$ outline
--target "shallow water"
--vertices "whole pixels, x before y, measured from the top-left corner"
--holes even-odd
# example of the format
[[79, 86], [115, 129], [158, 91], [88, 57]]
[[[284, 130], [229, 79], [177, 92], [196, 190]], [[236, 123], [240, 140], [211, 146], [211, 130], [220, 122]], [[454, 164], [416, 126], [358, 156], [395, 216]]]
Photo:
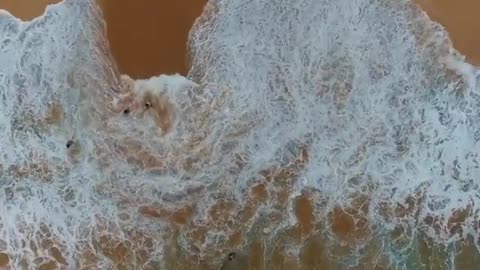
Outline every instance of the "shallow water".
[[[188, 46], [192, 62], [187, 77], [199, 85], [183, 85], [172, 79], [165, 88], [146, 80], [133, 82], [133, 89], [146, 89], [152, 110], [145, 112], [137, 108], [145, 103], [122, 77], [111, 55], [100, 9], [92, 0], [67, 1], [49, 8], [45, 16], [28, 24], [7, 15], [0, 16], [0, 50], [1, 136], [0, 219], [0, 265], [14, 269], [443, 269], [473, 269], [478, 263], [478, 196], [480, 169], [478, 158], [480, 127], [478, 122], [480, 99], [475, 69], [453, 50], [445, 32], [408, 1], [390, 0], [287, 1], [283, 0], [211, 1], [191, 31]], [[166, 117], [170, 127], [159, 132]]]

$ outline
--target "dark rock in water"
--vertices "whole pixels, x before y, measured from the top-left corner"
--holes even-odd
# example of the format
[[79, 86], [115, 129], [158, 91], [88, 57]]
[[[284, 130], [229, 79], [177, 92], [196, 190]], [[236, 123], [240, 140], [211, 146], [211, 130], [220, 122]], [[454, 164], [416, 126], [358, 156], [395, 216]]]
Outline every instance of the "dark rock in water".
[[235, 251], [227, 254], [226, 258], [225, 258], [220, 270], [249, 270], [248, 255], [243, 252], [239, 251]]
[[68, 140], [66, 144], [66, 147], [69, 148], [74, 144], [74, 141], [72, 140]]

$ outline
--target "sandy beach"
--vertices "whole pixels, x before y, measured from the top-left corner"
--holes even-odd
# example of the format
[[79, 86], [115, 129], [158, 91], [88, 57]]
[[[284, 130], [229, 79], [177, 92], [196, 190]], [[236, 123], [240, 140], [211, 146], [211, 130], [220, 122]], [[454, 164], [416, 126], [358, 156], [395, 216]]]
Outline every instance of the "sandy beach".
[[120, 67], [121, 72], [128, 74], [134, 78], [145, 78], [161, 73], [177, 73], [186, 74], [187, 70], [185, 58], [186, 44], [189, 31], [195, 20], [201, 13], [206, 0], [200, 0], [158, 1], [154, 0], [124, 1], [120, 4], [114, 0], [100, 0], [108, 27], [108, 34], [112, 51]]
[[[130, 75], [135, 78], [147, 77], [160, 73], [180, 73], [185, 74], [187, 70], [185, 58], [186, 41], [190, 27], [201, 12], [206, 0], [188, 1], [184, 0], [165, 3], [151, 0], [129, 1], [119, 4], [113, 0], [99, 0], [108, 24], [108, 33], [113, 54], [119, 64], [121, 71]], [[469, 62], [480, 66], [480, 21], [477, 14], [480, 9], [480, 2], [475, 0], [460, 0], [456, 1], [442, 0], [415, 0], [432, 19], [443, 25], [449, 33], [455, 47], [464, 54]], [[58, 0], [5, 0], [0, 2], [0, 8], [5, 9], [23, 20], [30, 20], [42, 14], [46, 5], [58, 2]]]
[[5, 9], [17, 17], [25, 21], [30, 20], [43, 14], [44, 10], [47, 5], [59, 2], [59, 0], [2, 0], [0, 3], [0, 9]]
[[[180, 73], [185, 75], [188, 71], [186, 60], [186, 44], [189, 31], [196, 18], [200, 15], [207, 0], [179, 0], [173, 1], [143, 0], [134, 1], [98, 0], [103, 10], [108, 29], [108, 36], [112, 52], [121, 72], [136, 79], [145, 78], [162, 73]], [[476, 14], [480, 7], [479, 0], [415, 0], [432, 18], [440, 23], [448, 30], [455, 47], [465, 55], [470, 63], [480, 65], [480, 23]], [[317, 254], [322, 248], [323, 238], [317, 237], [307, 243], [303, 242], [315, 229], [315, 218], [313, 214], [315, 196], [306, 192], [297, 198], [294, 205], [298, 226], [295, 230], [287, 231], [284, 238], [285, 244], [293, 239], [305, 245], [299, 260], [320, 266], [317, 260], [327, 260], [325, 255], [319, 259]], [[355, 208], [345, 210], [338, 207], [328, 216], [333, 232], [346, 242], [354, 242], [370, 233], [354, 222], [353, 215], [363, 216], [366, 212], [367, 199], [360, 196], [353, 201]], [[30, 20], [43, 13], [45, 6], [59, 0], [3, 0], [0, 4], [0, 9], [7, 9], [14, 15], [24, 20]], [[146, 207], [140, 209], [141, 214], [155, 218], [172, 217], [174, 225], [184, 226], [187, 219], [191, 217], [193, 210], [187, 206], [174, 212]], [[244, 215], [250, 217], [269, 195], [265, 186], [261, 184], [251, 188], [251, 205], [243, 206]], [[261, 255], [266, 249], [261, 241], [252, 243], [249, 251], [250, 265], [266, 265]], [[223, 216], [230, 216], [240, 219], [241, 215], [233, 214], [233, 204], [219, 202], [214, 215], [215, 222], [222, 223]], [[279, 250], [271, 265], [296, 265], [298, 259], [286, 256], [284, 250]], [[285, 206], [291, 186], [282, 186], [274, 180], [272, 185], [276, 185], [278, 205]], [[231, 247], [239, 246], [243, 236], [241, 232], [235, 232], [230, 237]], [[192, 235], [200, 240], [206, 237], [208, 226], [193, 231]], [[123, 258], [126, 251], [114, 249], [111, 253], [114, 258]], [[298, 158], [298, 164], [308, 159], [302, 150]], [[0, 268], [8, 263], [8, 259], [2, 259], [0, 252]], [[177, 263], [174, 255], [169, 260]], [[287, 170], [279, 175], [287, 175]], [[363, 220], [365, 229], [367, 221]], [[260, 266], [255, 269], [264, 269]]]
[[447, 30], [454, 45], [454, 47], [464, 54], [469, 62], [475, 65], [480, 65], [480, 50], [478, 49], [480, 46], [480, 21], [478, 16], [478, 12], [480, 9], [480, 2], [475, 0], [460, 0], [456, 1], [442, 0], [417, 0], [416, 2], [424, 9], [431, 18], [444, 26]]
[[[152, 0], [124, 1], [120, 4], [114, 0], [99, 0], [108, 26], [107, 30], [111, 48], [122, 73], [128, 74], [134, 78], [144, 78], [163, 73], [176, 73], [187, 74], [187, 69], [185, 55], [188, 33], [195, 20], [201, 13], [207, 0], [156, 1]], [[23, 20], [30, 20], [40, 15], [44, 12], [46, 5], [58, 2], [58, 0], [5, 0], [0, 2], [0, 9], [5, 9]]]

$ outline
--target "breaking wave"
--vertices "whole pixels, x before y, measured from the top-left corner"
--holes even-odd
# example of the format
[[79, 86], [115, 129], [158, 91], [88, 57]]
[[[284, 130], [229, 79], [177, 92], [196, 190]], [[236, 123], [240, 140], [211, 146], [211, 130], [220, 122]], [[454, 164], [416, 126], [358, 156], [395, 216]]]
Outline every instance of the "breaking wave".
[[[28, 269], [52, 262], [66, 269], [109, 269], [113, 268], [176, 269], [172, 258], [180, 253], [212, 267], [220, 264], [224, 252], [233, 248], [242, 249], [260, 238], [265, 239], [263, 255], [275, 250], [275, 239], [296, 225], [301, 231], [300, 241], [288, 247], [284, 254], [300, 256], [308, 236], [322, 233], [331, 242], [380, 238], [401, 228], [410, 246], [421, 233], [439, 245], [478, 237], [480, 167], [478, 153], [480, 149], [480, 97], [476, 72], [452, 46], [445, 31], [407, 0], [249, 0], [235, 1], [211, 0], [190, 33], [189, 52], [191, 69], [187, 77], [199, 85], [164, 87], [156, 93], [167, 97], [176, 116], [168, 134], [159, 135], [158, 128], [148, 115], [127, 116], [117, 110], [128, 90], [110, 54], [101, 12], [93, 0], [66, 0], [59, 4], [49, 6], [44, 15], [30, 22], [23, 22], [6, 13], [0, 14], [0, 138], [0, 250], [13, 268], [24, 267]], [[386, 239], [378, 252], [399, 269], [411, 266], [407, 262], [412, 249], [398, 249]], [[350, 260], [342, 260], [337, 270], [358, 265], [361, 253], [352, 252]], [[306, 197], [307, 213], [298, 210], [302, 201]], [[354, 250], [362, 251], [363, 246], [356, 243]]]

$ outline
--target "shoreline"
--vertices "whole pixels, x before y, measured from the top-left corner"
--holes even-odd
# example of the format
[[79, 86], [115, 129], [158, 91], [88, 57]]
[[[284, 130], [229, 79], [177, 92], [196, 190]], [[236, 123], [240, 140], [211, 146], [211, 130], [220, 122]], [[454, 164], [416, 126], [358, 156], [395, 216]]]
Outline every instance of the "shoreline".
[[[439, 158], [442, 163], [451, 163], [455, 157], [435, 158], [433, 153], [448, 151], [456, 147], [460, 155], [469, 157], [474, 144], [470, 137], [462, 136], [466, 132], [456, 128], [467, 126], [459, 114], [449, 113], [448, 109], [423, 100], [424, 91], [438, 88], [432, 97], [444, 97], [451, 84], [449, 79], [437, 81], [435, 75], [446, 77], [439, 63], [426, 46], [428, 56], [413, 54], [410, 49], [419, 43], [408, 43], [406, 47], [385, 45], [375, 35], [387, 29], [394, 35], [393, 41], [410, 35], [408, 25], [395, 32], [396, 21], [416, 23], [401, 16], [394, 18], [380, 13], [383, 23], [380, 25], [373, 15], [365, 20], [373, 26], [370, 32], [359, 37], [360, 41], [376, 40], [372, 48], [365, 50], [382, 64], [388, 60], [388, 56], [376, 53], [385, 49], [390, 53], [400, 52], [392, 69], [385, 63], [371, 73], [377, 79], [365, 83], [365, 93], [385, 92], [378, 100], [362, 94], [351, 95], [355, 80], [351, 78], [357, 75], [361, 80], [366, 77], [363, 71], [352, 76], [342, 76], [353, 69], [347, 64], [345, 68], [327, 67], [304, 73], [305, 61], [295, 61], [295, 58], [277, 59], [274, 56], [253, 58], [259, 55], [258, 51], [251, 54], [231, 54], [227, 50], [240, 50], [242, 45], [229, 43], [231, 40], [241, 40], [257, 29], [230, 28], [229, 35], [222, 35], [220, 46], [200, 40], [198, 59], [210, 60], [209, 56], [219, 54], [218, 60], [224, 54], [227, 64], [211, 65], [207, 71], [218, 74], [202, 81], [218, 87], [205, 87], [200, 95], [178, 95], [178, 123], [185, 123], [183, 135], [168, 137], [157, 145], [157, 140], [148, 140], [142, 123], [133, 118], [131, 108], [138, 106], [139, 111], [158, 107], [159, 116], [169, 104], [156, 107], [153, 98], [133, 100], [127, 107], [117, 111], [125, 113], [117, 119], [101, 114], [87, 118], [70, 109], [74, 105], [68, 97], [57, 102], [65, 108], [65, 115], [46, 120], [68, 129], [85, 119], [99, 122], [100, 131], [88, 128], [74, 137], [87, 138], [72, 145], [71, 136], [60, 136], [56, 141], [60, 147], [47, 152], [49, 157], [62, 154], [65, 141], [67, 152], [74, 157], [79, 153], [95, 161], [93, 170], [90, 162], [72, 166], [83, 171], [77, 175], [61, 168], [41, 165], [17, 167], [18, 159], [8, 159], [8, 180], [45, 175], [46, 183], [55, 192], [51, 200], [43, 195], [43, 186], [38, 186], [39, 198], [48, 201], [40, 204], [39, 219], [35, 214], [37, 201], [29, 201], [28, 211], [7, 211], [7, 216], [26, 217], [25, 225], [33, 220], [50, 220], [51, 206], [60, 202], [58, 206], [63, 214], [77, 207], [75, 194], [79, 193], [74, 185], [80, 176], [89, 181], [81, 191], [93, 197], [78, 205], [77, 212], [86, 216], [61, 215], [51, 224], [54, 237], [60, 243], [55, 251], [43, 251], [41, 242], [30, 244], [30, 249], [58, 255], [48, 262], [40, 261], [42, 270], [46, 265], [68, 264], [84, 257], [100, 265], [106, 257], [120, 268], [132, 268], [134, 264], [145, 265], [150, 262], [174, 269], [191, 264], [193, 268], [212, 269], [224, 256], [230, 266], [236, 261], [243, 264], [246, 259], [250, 265], [262, 270], [273, 265], [277, 268], [312, 269], [327, 264], [327, 268], [355, 267], [352, 261], [342, 261], [342, 258], [357, 258], [355, 262], [363, 265], [379, 264], [382, 268], [388, 268], [390, 263], [403, 264], [408, 268], [419, 269], [422, 265], [433, 265], [437, 250], [429, 247], [455, 237], [466, 237], [463, 228], [477, 232], [477, 224], [472, 222], [476, 200], [459, 200], [460, 203], [452, 203], [444, 208], [450, 209], [450, 214], [439, 206], [429, 209], [424, 206], [437, 205], [437, 198], [450, 197], [453, 189], [463, 191], [459, 175], [471, 174], [468, 167], [462, 171], [460, 164], [450, 179], [442, 167], [420, 168], [432, 163], [435, 167]], [[109, 29], [122, 38], [111, 43], [127, 46], [118, 53], [128, 57], [122, 69], [122, 62], [116, 57], [121, 72], [134, 78], [145, 77], [153, 73], [170, 72], [159, 69], [159, 64], [178, 72], [169, 61], [159, 61], [150, 49], [157, 53], [167, 53], [180, 68], [187, 54], [181, 50], [188, 45], [168, 39], [156, 27], [158, 22], [179, 39], [186, 39], [185, 32], [172, 24], [151, 20], [151, 16], [141, 16], [144, 20], [137, 20], [136, 13], [145, 15], [144, 9], [151, 6], [130, 6], [127, 3], [116, 10], [111, 10], [105, 0], [104, 9], [110, 11], [110, 15], [104, 14], [108, 24], [110, 18], [123, 20], [123, 23]], [[73, 64], [63, 66], [64, 61], [55, 62], [55, 54], [70, 55], [69, 44], [47, 48], [48, 55], [24, 69], [27, 78], [35, 78], [35, 69], [26, 69], [38, 63], [55, 63], [55, 68], [50, 69], [55, 76], [47, 78], [58, 78], [60, 87], [41, 86], [39, 89], [61, 97], [65, 89], [81, 90], [86, 88], [83, 78], [93, 78], [93, 81], [102, 83], [91, 86], [93, 92], [106, 90], [103, 85], [111, 85], [109, 80], [95, 80], [92, 69], [86, 69], [86, 73], [71, 73], [80, 75], [77, 82], [75, 75], [71, 81], [65, 81], [65, 72], [77, 68]], [[47, 30], [52, 36], [66, 36], [61, 41], [78, 40], [69, 34], [81, 36], [78, 44], [91, 44], [98, 32], [101, 19], [95, 16], [85, 17], [80, 27], [68, 25], [72, 13], [65, 13], [52, 25], [62, 29], [62, 35]], [[292, 32], [281, 24], [275, 24], [282, 13], [273, 13], [261, 26], [271, 35], [262, 39], [266, 42], [283, 32], [281, 41], [266, 48], [281, 55], [289, 49], [277, 44], [285, 44]], [[251, 10], [257, 9], [253, 0], [250, 7], [241, 11], [233, 4], [220, 22], [240, 25]], [[452, 144], [424, 149], [421, 147], [435, 144], [416, 137], [417, 133], [437, 138], [433, 130], [447, 141], [452, 138]], [[300, 71], [289, 81], [289, 76], [276, 71], [272, 59]], [[316, 76], [325, 70], [332, 71], [331, 86], [317, 88]], [[460, 182], [450, 190], [428, 188], [436, 179]], [[342, 105], [352, 96], [357, 102], [352, 110], [341, 111], [330, 118], [330, 112], [335, 111], [334, 105]], [[24, 115], [31, 116], [27, 106], [11, 107], [23, 113], [19, 116], [6, 106], [12, 123]], [[22, 85], [17, 73], [12, 72], [6, 78], [19, 83], [7, 85], [8, 93], [15, 93]], [[180, 193], [163, 191], [177, 182], [174, 177], [185, 171], [178, 179], [186, 181]], [[21, 251], [14, 254], [0, 252], [0, 268], [9, 263], [9, 255], [18, 263]], [[43, 108], [42, 100], [36, 98], [36, 87], [24, 87], [36, 107]], [[77, 224], [88, 237], [60, 233]], [[299, 40], [320, 43], [325, 36], [314, 32]], [[167, 177], [151, 181], [154, 178], [137, 172], [150, 171], [150, 167]], [[313, 9], [301, 9], [301, 16], [286, 18], [294, 25], [298, 18], [308, 18]], [[232, 90], [245, 95], [231, 99], [233, 107], [224, 102], [231, 97], [221, 94]], [[426, 113], [420, 112], [413, 122], [406, 123], [404, 115], [426, 108]], [[275, 9], [267, 6], [268, 0], [263, 0], [263, 12], [257, 17], [259, 21]], [[77, 46], [77, 55], [92, 55], [91, 46]], [[75, 207], [70, 208], [71, 197], [56, 197], [59, 190], [74, 194]], [[323, 63], [322, 56], [314, 59], [318, 48], [308, 50], [305, 57]], [[151, 93], [163, 94], [167, 86], [160, 84], [150, 87]], [[279, 107], [278, 94], [284, 89], [296, 100], [285, 98]], [[324, 108], [330, 94], [336, 99], [328, 112], [314, 109]], [[347, 37], [356, 22], [349, 22], [347, 31], [326, 29], [337, 35], [344, 32]], [[35, 150], [43, 141], [32, 140], [24, 144]], [[433, 68], [433, 72], [418, 72], [407, 65], [417, 64], [414, 68]], [[457, 250], [441, 254], [439, 260], [458, 255]], [[342, 58], [327, 56], [325, 62], [342, 63]], [[84, 225], [82, 218], [97, 226], [98, 233]], [[20, 40], [19, 35], [30, 37], [28, 32], [15, 31], [13, 40]], [[273, 141], [278, 144], [275, 152], [263, 146]], [[85, 2], [73, 2], [76, 11], [83, 10]], [[92, 245], [60, 245], [71, 240]], [[299, 28], [306, 28], [311, 24], [308, 19], [300, 21]], [[259, 65], [247, 68], [251, 62], [243, 62], [244, 59], [254, 59]], [[258, 119], [270, 126], [270, 131], [258, 126]], [[86, 212], [82, 210], [105, 203], [106, 206]], [[63, 109], [52, 109], [52, 115], [64, 115]], [[476, 251], [475, 245], [465, 246], [463, 252]], [[288, 2], [279, 3], [281, 10], [289, 10]], [[17, 43], [10, 43], [9, 51], [17, 52]], [[42, 122], [23, 117], [32, 126]], [[77, 35], [86, 27], [92, 35]], [[231, 151], [232, 142], [245, 145]], [[405, 74], [397, 73], [396, 66], [405, 67]], [[124, 167], [116, 163], [119, 156], [125, 160]], [[27, 164], [37, 156], [23, 156]], [[246, 79], [258, 76], [261, 80], [252, 79], [251, 84], [245, 84]], [[276, 76], [282, 77], [286, 83], [275, 83]], [[340, 16], [331, 13], [326, 15], [335, 21]], [[221, 88], [224, 79], [233, 88]], [[465, 141], [463, 153], [456, 143]], [[26, 134], [22, 125], [11, 125]], [[107, 63], [100, 58], [93, 67]], [[73, 217], [73, 222], [64, 225], [63, 220]], [[73, 119], [68, 125], [57, 119]], [[255, 43], [247, 43], [246, 48], [255, 49]], [[282, 104], [299, 103], [286, 109]], [[342, 6], [347, 10], [350, 2], [345, 0]], [[176, 22], [175, 15], [163, 19]], [[179, 91], [167, 91], [166, 98]], [[186, 26], [193, 17], [183, 18]], [[371, 68], [370, 63], [355, 68]], [[111, 227], [109, 217], [118, 222]], [[161, 52], [157, 41], [167, 49]], [[158, 11], [152, 8], [150, 13], [158, 16]], [[61, 186], [67, 181], [70, 191]], [[5, 234], [13, 239], [19, 234]], [[408, 83], [397, 83], [398, 77]], [[12, 205], [16, 207], [18, 202], [14, 197]], [[300, 43], [294, 43], [295, 48], [302, 48]], [[82, 145], [94, 145], [96, 148], [82, 147]], [[314, 22], [321, 29], [322, 21]], [[247, 114], [246, 120], [236, 118]], [[424, 14], [415, 8], [414, 14]], [[321, 178], [331, 178], [323, 184]], [[343, 116], [358, 114], [350, 119]], [[480, 129], [472, 123], [472, 130]], [[376, 147], [370, 153], [367, 147]], [[13, 224], [15, 230], [22, 225]], [[290, 85], [302, 82], [291, 89]], [[383, 112], [393, 112], [382, 117]], [[345, 171], [335, 170], [345, 166]], [[34, 234], [24, 234], [27, 239]], [[204, 171], [213, 173], [204, 175], [201, 174]], [[138, 57], [139, 52], [147, 58]], [[129, 61], [138, 61], [138, 66]], [[303, 99], [316, 102], [301, 102]], [[299, 121], [288, 121], [291, 117]], [[454, 129], [453, 135], [446, 134]], [[114, 45], [111, 54], [115, 56]], [[409, 250], [414, 245], [419, 248]]]
[[[179, 0], [171, 2], [160, 1], [156, 2], [145, 0], [127, 1], [120, 5], [114, 0], [96, 0], [102, 11], [107, 27], [107, 34], [111, 52], [122, 74], [126, 74], [135, 79], [144, 79], [164, 73], [179, 73], [185, 76], [188, 72], [187, 55], [187, 41], [190, 30], [197, 18], [201, 15], [207, 0], [198, 0], [191, 3], [189, 0]], [[14, 16], [24, 21], [30, 21], [44, 14], [47, 5], [61, 2], [58, 0], [5, 0], [0, 2], [0, 9], [5, 9]]]
[[413, 2], [419, 6], [428, 15], [431, 20], [436, 22], [443, 26], [449, 37], [455, 49], [465, 56], [467, 63], [471, 64], [477, 68], [480, 66], [480, 38], [480, 20], [477, 15], [480, 8], [480, 1], [470, 0], [460, 0], [456, 1], [440, 0], [413, 0]]
[[[187, 42], [188, 34], [195, 20], [202, 12], [207, 0], [202, 0], [189, 5], [188, 9], [181, 8], [190, 2], [170, 4], [156, 3], [152, 6], [151, 1], [142, 0], [144, 4], [137, 2], [128, 2], [121, 6], [110, 0], [97, 0], [104, 14], [104, 18], [107, 23], [107, 33], [112, 53], [119, 67], [120, 71], [136, 79], [145, 78], [163, 73], [180, 73], [185, 76], [188, 71], [187, 56]], [[447, 32], [454, 48], [466, 57], [466, 62], [476, 67], [480, 66], [480, 34], [480, 21], [475, 14], [480, 10], [480, 2], [473, 0], [460, 0], [456, 2], [445, 0], [412, 0], [412, 2], [421, 8], [428, 15], [430, 19], [442, 25]], [[61, 2], [58, 0], [4, 0], [0, 5], [0, 9], [4, 9], [16, 17], [24, 21], [29, 21], [43, 14], [47, 5]], [[130, 15], [136, 20], [124, 20]]]

